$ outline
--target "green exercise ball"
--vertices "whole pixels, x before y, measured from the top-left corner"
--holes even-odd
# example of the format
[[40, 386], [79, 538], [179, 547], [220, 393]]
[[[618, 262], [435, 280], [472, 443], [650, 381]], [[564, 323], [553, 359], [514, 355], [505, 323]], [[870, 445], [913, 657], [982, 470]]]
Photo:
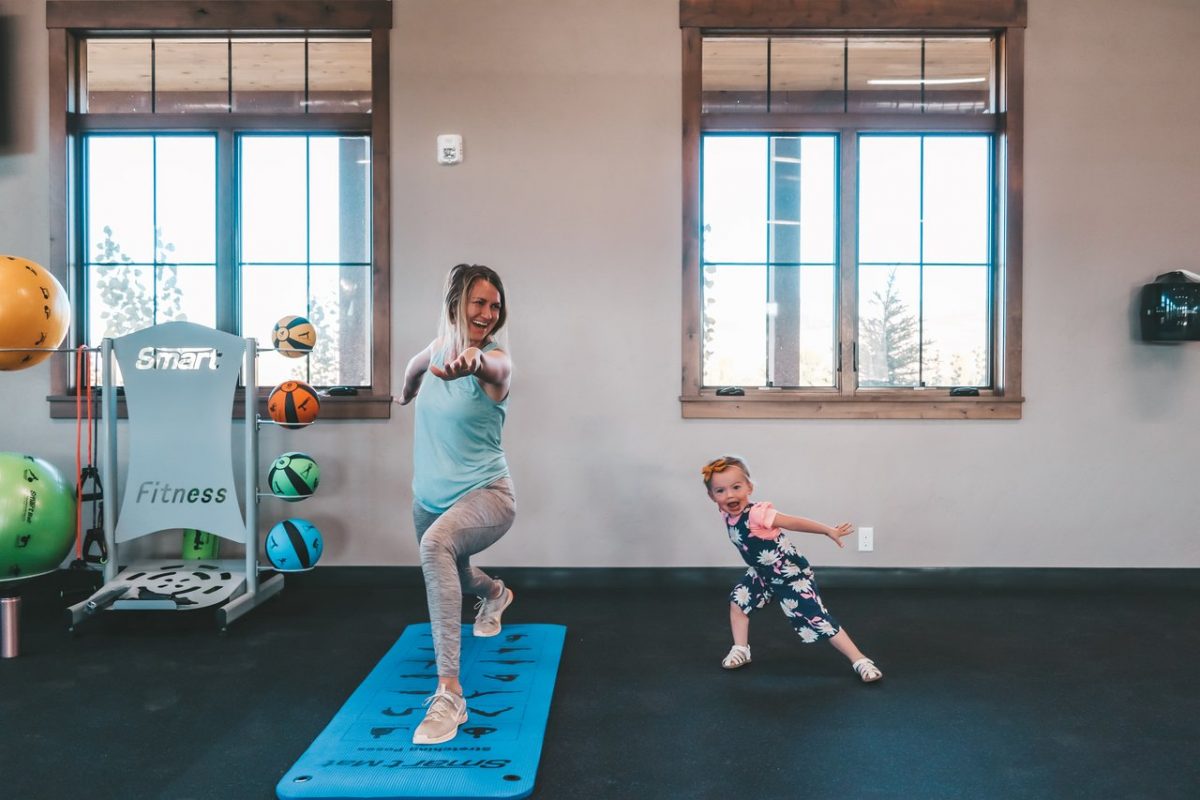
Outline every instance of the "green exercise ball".
[[31, 577], [55, 570], [70, 551], [75, 539], [75, 487], [67, 483], [57, 469], [42, 459], [14, 452], [0, 452], [0, 582]]

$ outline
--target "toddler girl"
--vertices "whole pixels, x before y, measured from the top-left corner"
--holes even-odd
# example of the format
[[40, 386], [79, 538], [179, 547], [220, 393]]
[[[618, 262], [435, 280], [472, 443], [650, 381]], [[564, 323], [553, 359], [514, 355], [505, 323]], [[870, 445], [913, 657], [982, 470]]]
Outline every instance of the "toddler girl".
[[864, 683], [882, 679], [882, 671], [857, 648], [846, 632], [827, 611], [820, 597], [811, 566], [783, 533], [781, 529], [826, 535], [842, 548], [842, 538], [851, 534], [854, 529], [848, 522], [833, 528], [817, 521], [778, 513], [769, 502], [750, 502], [753, 487], [745, 461], [737, 457], [727, 456], [704, 465], [702, 474], [709, 496], [717, 505], [725, 519], [728, 535], [748, 566], [746, 574], [731, 592], [730, 620], [734, 643], [721, 665], [728, 670], [749, 665], [751, 658], [748, 637], [750, 613], [776, 599], [804, 643], [812, 643], [824, 637], [851, 662], [851, 666]]

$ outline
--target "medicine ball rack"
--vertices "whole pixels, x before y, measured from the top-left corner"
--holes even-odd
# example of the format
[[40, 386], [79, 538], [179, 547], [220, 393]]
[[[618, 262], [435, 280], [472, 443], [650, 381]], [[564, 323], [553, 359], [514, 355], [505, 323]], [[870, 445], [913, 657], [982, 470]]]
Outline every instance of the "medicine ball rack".
[[[122, 498], [120, 515], [114, 502], [104, 503], [102, 526], [109, 559], [103, 565], [104, 584], [87, 599], [67, 608], [67, 623], [70, 630], [100, 611], [189, 611], [216, 606], [216, 622], [221, 631], [283, 589], [284, 576], [279, 573], [260, 583], [258, 579], [258, 418], [253, 389], [257, 386], [257, 341], [188, 322], [169, 322], [101, 342], [103, 442], [100, 470], [112, 498]], [[119, 546], [147, 535], [181, 528], [201, 529], [245, 546], [245, 558], [186, 561], [179, 558], [140, 560], [121, 567]], [[237, 384], [239, 356], [243, 386], [247, 387], [242, 444], [244, 511], [240, 509], [234, 484], [232, 446], [232, 403]], [[118, 487], [118, 449], [117, 392], [114, 359], [122, 370], [127, 408], [128, 463], [123, 497]]]

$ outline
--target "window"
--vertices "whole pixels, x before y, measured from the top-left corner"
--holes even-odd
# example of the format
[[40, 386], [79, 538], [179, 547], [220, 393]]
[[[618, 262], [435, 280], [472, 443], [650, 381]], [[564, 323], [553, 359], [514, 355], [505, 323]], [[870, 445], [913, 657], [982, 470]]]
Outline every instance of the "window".
[[684, 417], [1020, 418], [1021, 71], [1023, 4], [1001, 0], [950, 2], [934, 14], [920, 0], [903, 0], [884, 10], [847, 10], [842, 3], [745, 3], [683, 0], [684, 261], [682, 406]]
[[[268, 347], [273, 322], [291, 313], [308, 317], [318, 331], [318, 344], [309, 358], [259, 357], [259, 403], [272, 385], [296, 377], [318, 386], [354, 386], [358, 395], [328, 399], [322, 416], [336, 418], [387, 417], [390, 413], [390, 269], [387, 42], [392, 7], [384, 0], [331, 4], [305, 1], [234, 9], [216, 5], [195, 17], [192, 4], [169, 1], [155, 4], [150, 20], [140, 3], [81, 4], [51, 0], [46, 6], [52, 57], [52, 139], [64, 158], [51, 166], [64, 194], [52, 258], [70, 266], [76, 342], [92, 345], [152, 324], [184, 319], [256, 339]], [[53, 375], [52, 416], [73, 416], [69, 368]]]
[[832, 387], [836, 385], [836, 271], [837, 137], [829, 135], [717, 135], [705, 135], [702, 142], [703, 188], [701, 260], [702, 276], [703, 383], [707, 386], [783, 386]]

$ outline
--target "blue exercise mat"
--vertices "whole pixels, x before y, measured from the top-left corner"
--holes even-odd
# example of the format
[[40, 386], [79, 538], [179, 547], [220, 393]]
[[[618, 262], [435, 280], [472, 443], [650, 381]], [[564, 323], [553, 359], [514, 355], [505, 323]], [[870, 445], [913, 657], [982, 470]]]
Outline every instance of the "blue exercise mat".
[[565, 626], [540, 624], [507, 625], [493, 638], [474, 638], [470, 626], [463, 626], [460, 670], [468, 704], [468, 719], [454, 739], [438, 745], [412, 745], [412, 732], [424, 717], [423, 701], [436, 689], [437, 674], [429, 623], [409, 626], [277, 786], [277, 796], [285, 800], [313, 800], [353, 798], [437, 798], [441, 800], [465, 800], [469, 798], [524, 798], [532, 792], [565, 634]]

